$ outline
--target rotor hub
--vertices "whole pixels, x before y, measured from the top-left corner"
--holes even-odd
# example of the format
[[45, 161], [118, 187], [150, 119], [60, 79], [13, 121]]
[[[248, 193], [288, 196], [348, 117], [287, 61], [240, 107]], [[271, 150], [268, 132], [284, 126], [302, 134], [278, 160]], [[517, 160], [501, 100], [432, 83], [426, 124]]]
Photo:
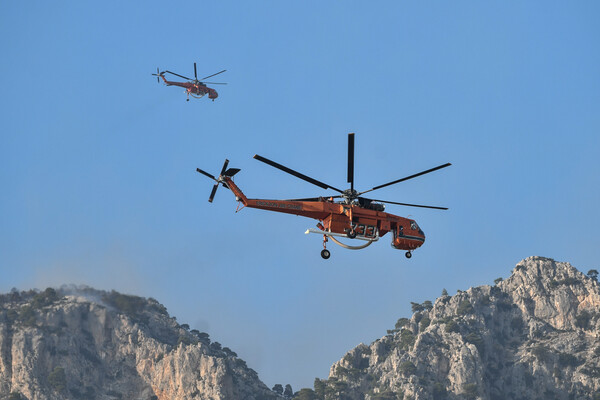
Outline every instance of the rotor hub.
[[354, 200], [358, 198], [359, 192], [353, 189], [347, 189], [343, 191], [341, 195], [345, 200], [346, 203], [349, 204], [353, 202]]

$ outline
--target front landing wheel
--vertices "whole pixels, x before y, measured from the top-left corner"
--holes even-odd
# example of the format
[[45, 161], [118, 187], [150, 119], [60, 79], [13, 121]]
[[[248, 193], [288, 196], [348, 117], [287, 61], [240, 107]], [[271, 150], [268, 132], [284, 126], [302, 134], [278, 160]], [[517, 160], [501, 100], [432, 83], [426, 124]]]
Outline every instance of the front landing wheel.
[[409, 251], [408, 250], [405, 254], [406, 258], [410, 258], [409, 259], [412, 257], [412, 253]]
[[324, 259], [329, 259], [330, 257], [330, 251], [326, 249], [323, 249], [321, 252], [321, 257]]

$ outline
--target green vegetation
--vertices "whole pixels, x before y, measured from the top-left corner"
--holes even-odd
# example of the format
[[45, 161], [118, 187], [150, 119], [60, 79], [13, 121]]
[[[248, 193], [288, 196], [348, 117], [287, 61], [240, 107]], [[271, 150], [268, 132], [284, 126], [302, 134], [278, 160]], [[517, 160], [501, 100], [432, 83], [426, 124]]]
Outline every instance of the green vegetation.
[[496, 278], [494, 281], [494, 284], [497, 285], [504, 280], [503, 279], [502, 277], [498, 277], [500, 278]]
[[449, 333], [452, 332], [459, 332], [460, 330], [458, 324], [454, 321], [452, 320], [447, 323], [446, 322], [445, 332]]
[[178, 338], [177, 342], [177, 346], [179, 346], [181, 344], [184, 346], [189, 346], [187, 345], [195, 344], [188, 335], [180, 335]]
[[432, 309], [433, 305], [431, 301], [427, 300], [420, 304], [415, 302], [411, 302], [411, 309], [413, 313], [420, 312], [427, 310], [428, 311]]
[[512, 329], [517, 330], [519, 331], [523, 329], [524, 325], [524, 324], [523, 320], [519, 317], [515, 317], [511, 320], [511, 324], [510, 325]]
[[543, 362], [548, 361], [549, 357], [549, 350], [542, 345], [537, 345], [531, 349], [531, 353], [541, 362]]
[[25, 305], [19, 310], [18, 319], [23, 325], [28, 326], [35, 326], [36, 324], [36, 315], [34, 310], [32, 306], [30, 305]]
[[121, 294], [113, 290], [109, 293], [103, 295], [102, 300], [107, 304], [116, 309], [120, 312], [126, 315], [136, 322], [148, 323], [148, 316], [143, 314], [147, 302], [144, 298], [136, 296]]
[[575, 325], [580, 328], [587, 330], [589, 327], [592, 316], [590, 313], [584, 310], [575, 317]]
[[295, 400], [320, 400], [312, 389], [304, 388], [303, 388], [292, 398]]
[[419, 332], [423, 332], [430, 324], [431, 323], [431, 319], [427, 317], [423, 317], [420, 322], [419, 325]]
[[464, 384], [463, 387], [463, 394], [464, 398], [470, 400], [474, 400], [477, 398], [478, 394], [478, 386], [475, 384]]
[[399, 345], [401, 349], [406, 350], [411, 350], [413, 347], [416, 339], [412, 332], [406, 329], [405, 329], [401, 331], [400, 337], [400, 341]]
[[223, 347], [223, 351], [227, 356], [236, 357], [238, 356], [236, 352], [232, 351], [229, 347]]
[[66, 390], [66, 376], [63, 368], [58, 366], [53, 369], [53, 370], [48, 377], [48, 382], [57, 392], [61, 393]]
[[390, 390], [386, 390], [386, 391], [378, 393], [375, 393], [370, 396], [370, 399], [375, 400], [397, 400], [398, 396], [394, 392]]
[[413, 313], [418, 312], [420, 312], [424, 310], [424, 307], [420, 304], [415, 302], [411, 302], [411, 309]]
[[599, 280], [598, 279], [598, 274], [599, 274], [597, 270], [595, 269], [590, 269], [586, 275], [595, 281]]
[[272, 389], [272, 391], [280, 395], [282, 395], [284, 390], [282, 385], [280, 384], [275, 384]]
[[475, 345], [480, 352], [482, 351], [484, 342], [483, 341], [482, 337], [478, 334], [474, 332], [470, 332], [465, 338], [465, 342], [466, 341]]
[[562, 285], [570, 286], [575, 284], [580, 283], [580, 281], [573, 277], [567, 277], [567, 278], [560, 280], [551, 280], [550, 284], [548, 285], [552, 288], [555, 288]]
[[465, 315], [473, 312], [474, 310], [469, 300], [465, 300], [461, 301], [457, 309], [457, 315]]
[[286, 384], [284, 390], [283, 394], [285, 398], [291, 399], [293, 395], [293, 390], [290, 384]]
[[581, 371], [584, 374], [592, 378], [599, 378], [600, 376], [600, 367], [596, 367], [592, 366], [590, 367], [582, 368]]
[[149, 298], [148, 299], [148, 305], [150, 309], [168, 317], [169, 315], [167, 311], [166, 307], [161, 304], [155, 299], [151, 297]]
[[208, 333], [202, 332], [197, 331], [199, 330], [194, 329], [189, 332], [195, 335], [198, 340], [199, 341], [207, 345], [210, 345], [211, 341]]
[[48, 288], [43, 292], [39, 293], [34, 296], [31, 302], [32, 307], [35, 309], [40, 309], [43, 307], [50, 305], [60, 299], [56, 291], [52, 288]]
[[8, 397], [7, 399], [10, 400], [23, 400], [25, 399], [24, 396], [22, 396], [20, 392], [11, 392]]
[[403, 376], [407, 377], [413, 375], [416, 371], [416, 366], [410, 361], [405, 361], [401, 363], [399, 367], [399, 371]]
[[325, 394], [324, 399], [340, 399], [346, 397], [345, 393], [348, 389], [348, 384], [345, 382], [338, 379], [334, 377], [329, 379], [325, 388]]
[[445, 386], [441, 383], [436, 381], [433, 385], [433, 390], [432, 388], [433, 396], [433, 400], [442, 400], [446, 399], [447, 395], [447, 391]]
[[574, 356], [572, 354], [564, 353], [560, 353], [558, 359], [558, 363], [560, 367], [575, 367], [580, 364], [579, 363], [578, 359]]
[[313, 386], [316, 397], [321, 400], [324, 399], [326, 386], [326, 381], [315, 378]]
[[491, 304], [491, 300], [489, 295], [484, 295], [481, 300], [481, 304], [485, 306], [489, 306]]
[[399, 318], [396, 323], [395, 325], [395, 329], [399, 329], [398, 330], [406, 326], [410, 321], [409, 319], [405, 318]]
[[441, 294], [443, 296], [448, 296], [448, 293], [446, 289], [444, 287]]

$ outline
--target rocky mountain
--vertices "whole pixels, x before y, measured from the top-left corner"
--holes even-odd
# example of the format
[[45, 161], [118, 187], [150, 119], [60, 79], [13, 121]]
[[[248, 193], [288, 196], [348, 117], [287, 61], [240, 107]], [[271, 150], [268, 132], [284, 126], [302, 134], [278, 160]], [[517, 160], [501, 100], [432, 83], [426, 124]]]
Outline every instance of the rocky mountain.
[[262, 383], [255, 372], [230, 349], [210, 340], [208, 335], [178, 324], [156, 300], [84, 288], [64, 287], [60, 289], [49, 288], [44, 291], [13, 292], [0, 296], [0, 399], [52, 400], [57, 399], [138, 399], [143, 400], [190, 399], [223, 400], [246, 399], [276, 399], [280, 398]]
[[495, 286], [481, 286], [462, 291], [453, 296], [443, 295], [433, 303], [413, 304], [414, 313], [410, 319], [401, 318], [387, 335], [369, 345], [360, 344], [332, 366], [328, 380], [316, 380], [314, 389], [301, 389], [296, 399], [382, 400], [465, 399], [501, 400], [600, 399], [600, 289], [597, 279], [598, 271], [592, 270], [586, 276], [569, 264], [539, 257], [531, 257], [520, 262], [507, 280], [497, 279]]
[[[583, 274], [569, 264], [539, 257], [531, 257], [520, 262], [507, 280], [497, 279], [494, 286], [479, 286], [450, 296], [445, 293], [433, 302], [414, 303], [412, 318], [400, 318], [387, 335], [368, 345], [360, 344], [332, 366], [328, 379], [315, 379], [314, 389], [305, 388], [294, 394], [296, 400], [494, 400], [581, 399], [600, 400], [600, 287], [595, 269]], [[256, 373], [230, 349], [210, 340], [208, 335], [177, 323], [157, 300], [85, 288], [64, 287], [42, 291], [13, 292], [0, 296], [0, 399], [52, 400], [56, 399], [231, 400], [281, 400], [282, 389], [272, 392], [259, 379]]]

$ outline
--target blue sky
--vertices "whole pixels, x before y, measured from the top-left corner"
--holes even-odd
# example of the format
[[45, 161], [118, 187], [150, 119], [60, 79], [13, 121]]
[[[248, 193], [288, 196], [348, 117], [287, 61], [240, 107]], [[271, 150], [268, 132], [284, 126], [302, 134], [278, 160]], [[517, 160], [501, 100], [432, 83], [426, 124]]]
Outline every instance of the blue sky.
[[[355, 345], [382, 337], [398, 318], [410, 315], [410, 301], [434, 300], [445, 287], [450, 293], [505, 277], [519, 260], [535, 254], [570, 262], [584, 272], [599, 266], [600, 142], [600, 34], [598, 2], [333, 2], [149, 2], [4, 3], [0, 17], [2, 95], [0, 99], [0, 291], [75, 283], [158, 298], [176, 318], [238, 352], [268, 385], [291, 383], [294, 389], [311, 386], [315, 377], [325, 378], [332, 363]], [[213, 204], [207, 202], [212, 182], [194, 171], [197, 166], [216, 175], [226, 157], [241, 170], [235, 180], [250, 198], [287, 198], [325, 195], [329, 193], [251, 159], [256, 152], [336, 187], [345, 186], [347, 132], [356, 132], [355, 187], [362, 190], [451, 161], [452, 167], [378, 191], [377, 198], [403, 202], [448, 206], [449, 212], [389, 206], [386, 211], [417, 219], [428, 238], [411, 260], [389, 246], [389, 237], [358, 253], [329, 244], [333, 256], [327, 261], [320, 259], [321, 238], [303, 232], [315, 223], [309, 219], [248, 209], [236, 214], [233, 195], [221, 187]], [[191, 76], [196, 61], [200, 77], [225, 69], [218, 100], [186, 100], [182, 89], [159, 85], [151, 74], [158, 67]]]

